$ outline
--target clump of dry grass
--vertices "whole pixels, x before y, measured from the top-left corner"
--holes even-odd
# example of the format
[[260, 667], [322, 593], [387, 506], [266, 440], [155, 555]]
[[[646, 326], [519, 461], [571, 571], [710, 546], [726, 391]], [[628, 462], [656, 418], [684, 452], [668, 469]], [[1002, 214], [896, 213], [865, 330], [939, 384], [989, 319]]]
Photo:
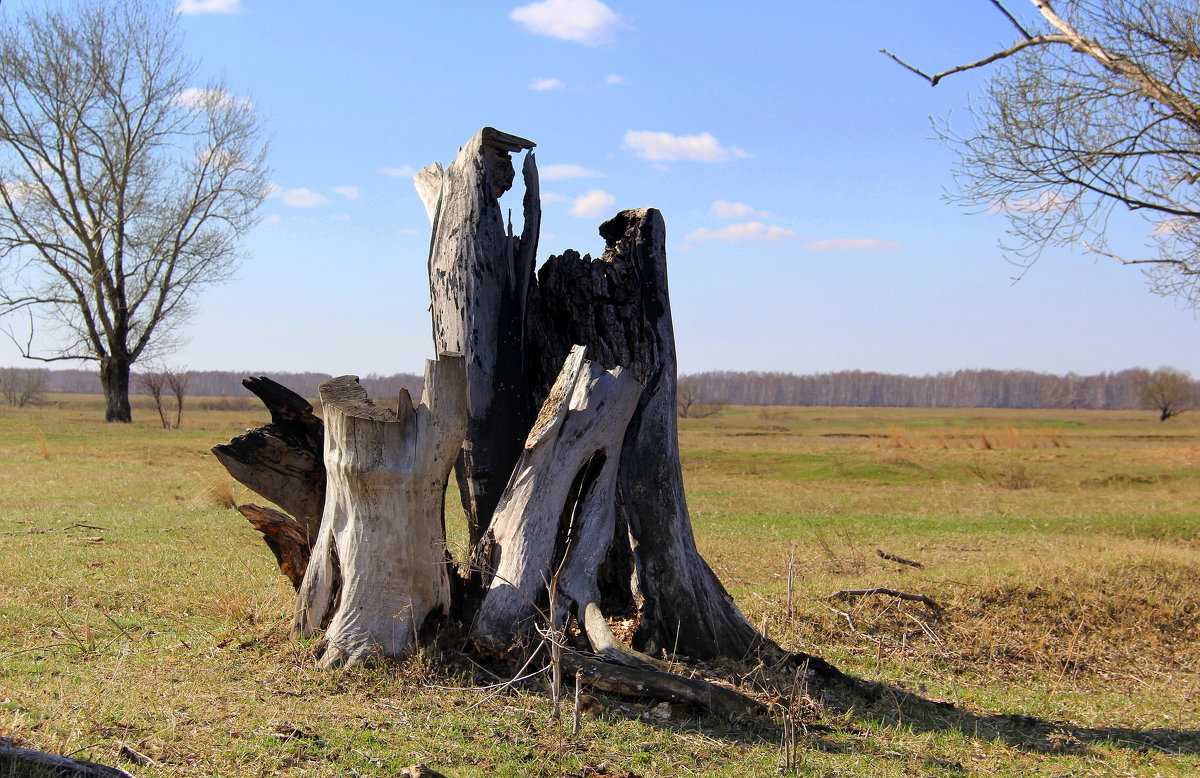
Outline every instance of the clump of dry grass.
[[233, 508], [237, 506], [234, 481], [231, 477], [223, 473], [213, 473], [204, 480], [203, 485], [196, 498], [196, 502], [200, 505], [208, 507], [225, 508]]

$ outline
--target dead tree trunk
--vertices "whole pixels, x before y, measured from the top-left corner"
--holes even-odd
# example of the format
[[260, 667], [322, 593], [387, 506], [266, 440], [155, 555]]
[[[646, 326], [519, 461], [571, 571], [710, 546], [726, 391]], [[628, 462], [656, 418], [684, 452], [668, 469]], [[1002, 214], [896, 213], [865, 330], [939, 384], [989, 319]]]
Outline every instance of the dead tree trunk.
[[525, 374], [525, 307], [533, 276], [540, 225], [540, 204], [537, 173], [532, 153], [524, 161], [524, 227], [519, 238], [505, 222], [498, 198], [511, 187], [515, 173], [509, 154], [536, 145], [530, 141], [486, 127], [470, 139], [446, 170], [436, 163], [421, 170], [415, 180], [432, 225], [429, 271], [435, 353], [462, 353], [467, 359], [467, 436], [456, 469], [472, 547], [482, 538], [519, 455], [536, 406], [531, 402]]
[[624, 366], [646, 384], [625, 435], [620, 467], [618, 508], [632, 540], [641, 605], [635, 648], [651, 653], [675, 650], [699, 658], [747, 656], [763, 643], [696, 549], [683, 487], [677, 438], [676, 397], [676, 356], [666, 273], [665, 228], [661, 214], [655, 209], [626, 210], [600, 227], [608, 247], [601, 258], [580, 257], [576, 251], [550, 258], [539, 274], [536, 321], [543, 371], [561, 360], [572, 344], [583, 344], [604, 367]]
[[414, 648], [419, 630], [429, 616], [450, 610], [450, 590], [442, 515], [445, 484], [464, 435], [465, 385], [463, 358], [445, 357], [427, 363], [423, 403], [414, 409], [406, 391], [401, 393], [398, 414], [372, 403], [354, 376], [343, 376], [320, 385], [326, 423], [324, 459], [328, 478], [327, 498], [320, 530], [298, 596], [294, 630], [303, 637], [325, 628], [322, 665], [359, 664], [381, 657], [400, 658]]
[[[584, 358], [584, 347], [572, 349], [529, 435], [489, 530], [484, 578], [488, 587], [471, 633], [475, 640], [503, 653], [515, 642], [529, 637], [536, 624], [558, 627], [573, 614], [583, 626], [589, 608], [599, 608], [597, 573], [614, 539], [616, 481], [625, 427], [640, 395], [640, 384], [619, 367], [609, 372]], [[611, 647], [602, 618], [591, 623], [604, 631], [591, 641], [596, 650]], [[556, 611], [551, 620], [546, 611], [549, 588], [557, 588]]]

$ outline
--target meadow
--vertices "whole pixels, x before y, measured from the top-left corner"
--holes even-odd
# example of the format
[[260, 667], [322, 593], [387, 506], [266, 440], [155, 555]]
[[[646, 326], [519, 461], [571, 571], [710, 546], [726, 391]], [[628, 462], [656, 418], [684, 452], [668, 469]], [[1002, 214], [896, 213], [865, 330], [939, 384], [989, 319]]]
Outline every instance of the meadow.
[[[451, 776], [737, 776], [1200, 775], [1200, 411], [1161, 424], [1153, 411], [1034, 411], [853, 408], [729, 408], [714, 417], [682, 420], [683, 464], [698, 546], [749, 618], [787, 648], [815, 653], [878, 687], [873, 695], [797, 687], [781, 698], [766, 687], [763, 667], [713, 666], [710, 672], [790, 712], [798, 723], [796, 761], [784, 769], [779, 720], [731, 723], [594, 691], [579, 733], [553, 720], [544, 687], [486, 687], [475, 667], [431, 648], [402, 666], [332, 672], [315, 670], [311, 646], [287, 636], [292, 590], [258, 536], [229, 505], [256, 499], [230, 482], [207, 448], [267, 419], [248, 403], [190, 398], [182, 430], [162, 430], [149, 406], [136, 406], [134, 425], [105, 425], [98, 398], [53, 396], [53, 405], [0, 411], [0, 735], [21, 745], [119, 766], [139, 776], [386, 776], [420, 762]], [[936, 606], [881, 594], [829, 597], [836, 592], [878, 587], [924, 596]]]

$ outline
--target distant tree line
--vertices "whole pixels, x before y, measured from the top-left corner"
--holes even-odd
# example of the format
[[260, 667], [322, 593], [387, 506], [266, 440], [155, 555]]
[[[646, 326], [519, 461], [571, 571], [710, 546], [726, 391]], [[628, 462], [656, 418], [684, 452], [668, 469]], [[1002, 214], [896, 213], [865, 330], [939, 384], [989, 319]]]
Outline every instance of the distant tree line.
[[[1134, 409], [1148, 406], [1142, 391], [1153, 373], [1138, 368], [1093, 375], [1058, 375], [1018, 370], [962, 370], [922, 376], [913, 376], [857, 370], [805, 375], [777, 372], [709, 371], [682, 376], [679, 382], [705, 406], [742, 405], [1040, 408], [1053, 409]], [[188, 371], [187, 394], [199, 397], [227, 397], [250, 396], [240, 383], [250, 372], [220, 371]], [[401, 373], [385, 376], [370, 374], [360, 379], [370, 396], [391, 405], [401, 386], [419, 398], [424, 380], [418, 375]], [[46, 392], [98, 394], [102, 391], [97, 373], [81, 370], [47, 370]], [[263, 373], [308, 398], [317, 398], [319, 385], [332, 377], [327, 373], [267, 372]], [[1200, 392], [1200, 382], [1192, 382], [1194, 391]]]
[[700, 386], [699, 392], [709, 402], [742, 405], [901, 407], [954, 407], [1077, 409], [1133, 409], [1147, 406], [1139, 394], [1139, 388], [1147, 383], [1151, 372], [1138, 368], [1088, 376], [1073, 374], [1057, 375], [1018, 370], [962, 370], [922, 376], [912, 376], [860, 371], [799, 375], [789, 373], [714, 371], [693, 374], [686, 377]]
[[[261, 371], [192, 371], [187, 371], [187, 395], [195, 397], [250, 397], [250, 393], [241, 385], [241, 380], [251, 375], [266, 375], [307, 398], [317, 398], [319, 385], [333, 377], [328, 373], [306, 372], [300, 373]], [[370, 374], [360, 379], [370, 396], [390, 403], [401, 388], [405, 388], [418, 399], [424, 382], [421, 376], [401, 373], [385, 376]], [[103, 389], [96, 372], [83, 370], [47, 370], [48, 378], [47, 391], [58, 393], [83, 394], [101, 394]], [[136, 392], [148, 393], [142, 381], [136, 380], [132, 383]], [[135, 370], [135, 375], [143, 374]]]

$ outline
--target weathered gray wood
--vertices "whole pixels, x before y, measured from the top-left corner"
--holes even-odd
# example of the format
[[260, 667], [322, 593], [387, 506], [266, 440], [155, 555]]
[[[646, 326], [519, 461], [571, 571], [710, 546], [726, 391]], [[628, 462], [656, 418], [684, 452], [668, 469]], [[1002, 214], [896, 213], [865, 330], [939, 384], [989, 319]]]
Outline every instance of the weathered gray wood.
[[414, 409], [405, 391], [401, 395], [398, 414], [372, 403], [353, 375], [334, 379], [320, 386], [326, 424], [324, 459], [328, 478], [327, 499], [321, 526], [298, 596], [293, 628], [301, 636], [325, 629], [322, 666], [357, 665], [381, 657], [399, 658], [410, 652], [427, 617], [451, 607], [442, 512], [445, 484], [465, 431], [465, 378], [463, 357], [445, 356], [427, 363], [423, 403]]
[[676, 395], [676, 356], [667, 281], [664, 222], [656, 209], [625, 210], [600, 227], [607, 246], [602, 258], [580, 257], [576, 251], [550, 258], [540, 271], [534, 330], [544, 350], [541, 362], [542, 376], [575, 343], [586, 345], [590, 357], [607, 367], [622, 365], [646, 384], [626, 434], [621, 456], [618, 506], [633, 539], [641, 613], [633, 647], [653, 654], [663, 649], [701, 658], [723, 656], [742, 657], [765, 645], [761, 636], [743, 616], [695, 546], [683, 485], [677, 438]]
[[272, 422], [210, 449], [235, 479], [293, 516], [305, 529], [310, 539], [316, 537], [324, 505], [325, 473], [322, 461], [323, 429], [321, 420], [312, 413], [312, 406], [304, 398], [266, 377], [243, 379], [243, 385], [260, 398], [271, 413]]
[[510, 188], [515, 174], [509, 153], [535, 147], [533, 142], [486, 127], [470, 139], [446, 170], [435, 164], [421, 170], [414, 179], [432, 223], [429, 270], [435, 350], [442, 354], [462, 353], [468, 360], [467, 443], [456, 466], [472, 545], [481, 539], [517, 460], [534, 411], [525, 376], [525, 306], [532, 282], [540, 223], [540, 198], [536, 166], [532, 152], [526, 155], [522, 170], [525, 186], [523, 231], [518, 238], [507, 223], [497, 198]]
[[556, 627], [574, 613], [582, 625], [586, 606], [600, 600], [595, 577], [612, 541], [615, 527], [615, 488], [624, 431], [642, 389], [620, 366], [609, 372], [584, 358], [585, 349], [577, 347], [569, 352], [557, 379], [527, 439], [524, 450], [493, 518], [485, 578], [488, 588], [470, 634], [476, 642], [503, 653], [515, 642], [530, 636], [535, 626], [547, 626], [545, 608], [552, 579], [558, 588]]

